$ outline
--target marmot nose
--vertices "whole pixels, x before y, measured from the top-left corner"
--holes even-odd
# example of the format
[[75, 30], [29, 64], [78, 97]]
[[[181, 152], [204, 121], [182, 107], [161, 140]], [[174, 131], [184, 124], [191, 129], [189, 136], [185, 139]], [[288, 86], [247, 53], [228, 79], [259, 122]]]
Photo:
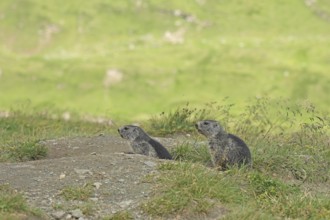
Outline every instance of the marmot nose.
[[118, 128], [118, 132], [120, 133], [120, 128]]

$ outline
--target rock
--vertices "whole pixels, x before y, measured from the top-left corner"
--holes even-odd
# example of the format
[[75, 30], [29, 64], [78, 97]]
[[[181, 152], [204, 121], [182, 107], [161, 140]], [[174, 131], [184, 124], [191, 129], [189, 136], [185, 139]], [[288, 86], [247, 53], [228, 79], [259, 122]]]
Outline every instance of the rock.
[[77, 174], [81, 175], [90, 174], [88, 175], [93, 175], [93, 174], [90, 170], [86, 169], [78, 169], [74, 168], [74, 170]]
[[119, 206], [124, 209], [125, 208], [126, 208], [134, 201], [130, 200], [125, 200], [127, 201], [123, 201], [119, 203]]
[[76, 218], [79, 218], [84, 217], [84, 216], [81, 210], [80, 209], [76, 209], [72, 211], [71, 210], [71, 215]]
[[145, 161], [144, 164], [150, 167], [155, 167], [157, 164], [155, 162], [149, 161]]
[[102, 184], [103, 183], [98, 182], [94, 182], [96, 183], [93, 183], [93, 186], [97, 189], [99, 189]]
[[95, 202], [99, 201], [98, 200], [98, 198], [94, 197], [89, 199], [92, 201]]
[[66, 175], [63, 173], [61, 174], [60, 174], [59, 178], [60, 180], [65, 178]]
[[52, 212], [51, 216], [56, 219], [61, 219], [65, 216], [66, 212], [62, 211], [57, 211], [53, 213]]

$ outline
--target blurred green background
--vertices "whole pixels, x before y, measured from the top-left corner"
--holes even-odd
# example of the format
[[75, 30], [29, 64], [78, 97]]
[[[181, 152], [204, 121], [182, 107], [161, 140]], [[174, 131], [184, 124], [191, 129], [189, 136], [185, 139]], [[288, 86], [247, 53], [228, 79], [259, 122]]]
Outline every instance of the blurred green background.
[[51, 109], [62, 112], [76, 113], [80, 115], [105, 116], [109, 118], [121, 120], [143, 120], [155, 114], [170, 110], [188, 102], [197, 106], [213, 101], [221, 103], [225, 99], [236, 106], [236, 111], [240, 111], [240, 107], [256, 97], [269, 97], [273, 99], [289, 99], [293, 102], [299, 102], [307, 99], [316, 104], [321, 110], [327, 110], [330, 100], [330, 0], [266, 0], [260, 1], [238, 0], [196, 0], [188, 1], [166, 0], [99, 0], [87, 1], [73, 0], [67, 1], [45, 0], [1, 0], [0, 5], [0, 111], [7, 111], [13, 109]]

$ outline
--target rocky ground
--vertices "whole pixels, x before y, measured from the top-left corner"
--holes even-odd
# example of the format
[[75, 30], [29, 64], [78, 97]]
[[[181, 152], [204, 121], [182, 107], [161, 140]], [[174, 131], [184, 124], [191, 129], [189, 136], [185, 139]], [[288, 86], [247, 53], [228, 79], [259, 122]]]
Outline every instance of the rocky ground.
[[[110, 216], [119, 211], [124, 210], [129, 210], [133, 215], [135, 219], [151, 219], [137, 207], [142, 203], [147, 200], [152, 191], [152, 185], [145, 180], [146, 175], [156, 172], [156, 165], [164, 161], [140, 155], [128, 154], [122, 152], [130, 152], [130, 147], [126, 141], [117, 136], [102, 136], [88, 137], [65, 138], [54, 140], [48, 140], [41, 142], [48, 147], [48, 157], [42, 160], [17, 163], [0, 163], [0, 184], [7, 183], [14, 188], [23, 193], [27, 198], [29, 205], [41, 209], [46, 215], [45, 219], [101, 219], [105, 216]], [[61, 193], [64, 188], [73, 187], [83, 187], [87, 184], [92, 185], [92, 196], [85, 201], [73, 200], [66, 200]], [[173, 146], [177, 144], [175, 139], [160, 139], [159, 141], [168, 146]]]

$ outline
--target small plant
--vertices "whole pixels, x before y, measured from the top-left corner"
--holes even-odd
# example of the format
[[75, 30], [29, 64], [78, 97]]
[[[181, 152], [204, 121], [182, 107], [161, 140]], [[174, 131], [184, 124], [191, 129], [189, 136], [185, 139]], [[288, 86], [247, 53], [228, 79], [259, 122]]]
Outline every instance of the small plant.
[[84, 215], [92, 215], [94, 213], [95, 209], [95, 204], [93, 202], [89, 201], [85, 202], [82, 202], [84, 203], [78, 205], [76, 208], [80, 209]]
[[120, 211], [116, 213], [112, 216], [110, 217], [106, 217], [102, 219], [104, 220], [130, 220], [134, 219], [134, 218], [130, 212], [126, 211]]
[[295, 190], [299, 189], [298, 188], [292, 187], [285, 184], [277, 180], [275, 180], [258, 173], [252, 173], [252, 174], [248, 176], [249, 182], [253, 189], [255, 195], [258, 199], [261, 198], [261, 199], [266, 198], [279, 197], [285, 194], [287, 195]]
[[5, 218], [10, 219], [10, 214], [20, 213], [24, 213], [27, 215], [31, 216], [40, 217], [42, 214], [39, 210], [30, 208], [27, 204], [26, 201], [20, 193], [13, 189], [8, 185], [7, 184], [4, 184], [0, 185], [0, 217], [3, 216], [8, 216]]
[[77, 200], [86, 201], [91, 197], [93, 192], [93, 188], [92, 184], [87, 183], [89, 184], [85, 184], [82, 186], [68, 186], [63, 189], [61, 193], [62, 196], [67, 200]]
[[155, 134], [160, 135], [164, 135], [176, 133], [188, 133], [195, 132], [195, 128], [194, 125], [197, 121], [202, 120], [208, 118], [212, 118], [212, 109], [210, 108], [199, 109], [195, 108], [190, 108], [189, 104], [186, 104], [186, 106], [177, 109], [172, 112], [166, 113], [162, 113], [157, 117], [153, 117], [149, 120], [150, 130]]
[[8, 186], [9, 185], [0, 185], [0, 195], [1, 193], [0, 200], [0, 211], [3, 212], [25, 211], [29, 210], [28, 209], [25, 199], [23, 198], [21, 194], [17, 193], [17, 191], [16, 191]]
[[40, 144], [38, 140], [36, 141], [30, 141], [15, 145], [14, 147], [9, 147], [7, 151], [7, 154], [9, 158], [13, 158], [13, 159], [21, 161], [36, 160], [46, 157], [47, 153], [47, 148], [43, 145]]

